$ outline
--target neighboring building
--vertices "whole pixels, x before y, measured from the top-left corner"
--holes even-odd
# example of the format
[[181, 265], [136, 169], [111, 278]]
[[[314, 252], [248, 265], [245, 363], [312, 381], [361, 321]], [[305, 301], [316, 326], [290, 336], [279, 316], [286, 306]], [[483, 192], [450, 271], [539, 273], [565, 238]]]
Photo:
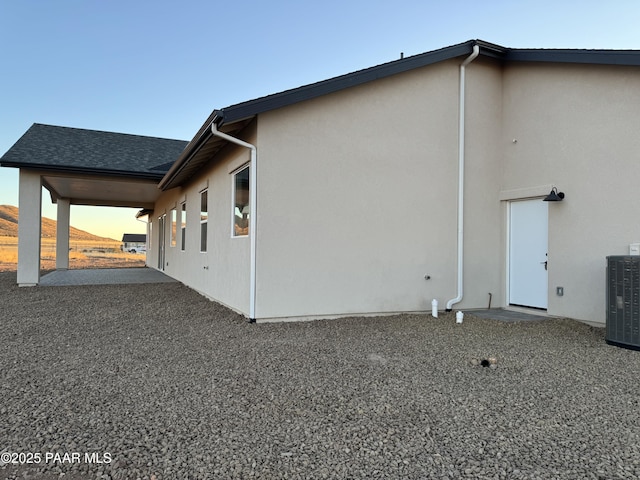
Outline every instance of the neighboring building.
[[[160, 189], [150, 204], [140, 205], [149, 219], [147, 264], [254, 320], [291, 319], [429, 311], [434, 297], [444, 307], [463, 309], [491, 307], [526, 307], [601, 325], [605, 322], [605, 256], [629, 253], [629, 245], [640, 241], [640, 224], [634, 217], [640, 194], [634, 183], [640, 176], [640, 138], [635, 131], [640, 119], [640, 51], [510, 49], [480, 41], [470, 41], [214, 111], [156, 184]], [[34, 178], [39, 169], [12, 154], [14, 147], [0, 161], [1, 165], [21, 167], [21, 183], [35, 191], [34, 181], [22, 180], [23, 169]], [[563, 202], [543, 202], [553, 188], [566, 193]]]
[[146, 234], [123, 234], [122, 240], [122, 244], [121, 248], [124, 252], [139, 253], [146, 252]]

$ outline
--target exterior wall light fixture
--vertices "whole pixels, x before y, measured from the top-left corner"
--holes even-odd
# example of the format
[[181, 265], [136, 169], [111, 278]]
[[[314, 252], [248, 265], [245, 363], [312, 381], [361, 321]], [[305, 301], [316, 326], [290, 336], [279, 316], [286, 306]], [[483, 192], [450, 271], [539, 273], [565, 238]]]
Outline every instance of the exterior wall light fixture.
[[564, 192], [558, 192], [557, 188], [553, 187], [550, 193], [542, 200], [544, 201], [557, 202], [562, 201], [565, 197], [565, 196]]

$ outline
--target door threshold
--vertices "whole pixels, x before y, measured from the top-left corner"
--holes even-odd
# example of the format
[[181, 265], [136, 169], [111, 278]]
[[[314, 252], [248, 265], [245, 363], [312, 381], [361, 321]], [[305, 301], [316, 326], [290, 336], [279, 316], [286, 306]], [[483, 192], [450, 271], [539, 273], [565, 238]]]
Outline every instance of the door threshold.
[[553, 317], [548, 313], [547, 309], [533, 308], [532, 306], [531, 308], [519, 306], [512, 305], [508, 305], [503, 308], [506, 310], [522, 313], [541, 316], [548, 317]]

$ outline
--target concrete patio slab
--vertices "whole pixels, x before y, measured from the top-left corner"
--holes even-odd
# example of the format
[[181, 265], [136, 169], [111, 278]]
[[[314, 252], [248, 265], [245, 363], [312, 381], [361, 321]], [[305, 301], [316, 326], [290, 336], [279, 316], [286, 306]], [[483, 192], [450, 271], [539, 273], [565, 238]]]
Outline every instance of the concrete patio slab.
[[495, 309], [463, 310], [464, 312], [481, 318], [498, 320], [507, 322], [526, 321], [532, 321], [547, 320], [555, 317], [551, 317], [546, 315], [538, 315], [531, 313], [527, 313], [519, 311], [503, 309]]
[[143, 267], [145, 268], [122, 268], [100, 269], [57, 270], [41, 277], [39, 285], [46, 286], [98, 285], [113, 284], [134, 284], [157, 283], [167, 283], [176, 282], [176, 280], [155, 269]]

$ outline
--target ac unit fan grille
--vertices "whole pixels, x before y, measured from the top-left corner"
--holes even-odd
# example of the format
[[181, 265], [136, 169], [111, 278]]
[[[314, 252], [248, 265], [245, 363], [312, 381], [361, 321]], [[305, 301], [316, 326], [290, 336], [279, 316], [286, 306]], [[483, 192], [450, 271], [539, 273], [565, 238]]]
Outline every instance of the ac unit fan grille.
[[607, 299], [606, 338], [607, 343], [629, 348], [640, 349], [640, 256], [608, 256], [607, 261]]

